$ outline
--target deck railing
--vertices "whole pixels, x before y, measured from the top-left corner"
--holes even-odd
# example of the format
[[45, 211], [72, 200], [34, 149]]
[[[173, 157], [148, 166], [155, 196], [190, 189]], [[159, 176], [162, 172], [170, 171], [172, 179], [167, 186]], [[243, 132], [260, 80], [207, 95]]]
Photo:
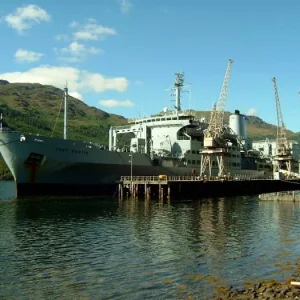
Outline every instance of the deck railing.
[[173, 176], [175, 175], [168, 176], [164, 175], [158, 176], [121, 176], [121, 181], [125, 181], [144, 182], [148, 182], [159, 181], [163, 182], [192, 181], [220, 181], [224, 180], [231, 181], [235, 181], [242, 180], [240, 181], [249, 180], [269, 180], [273, 179], [273, 176], [261, 177], [248, 175], [246, 174], [240, 174], [242, 175], [230, 176], [223, 177], [213, 176], [209, 177], [209, 176]]
[[0, 132], [5, 133], [11, 133], [16, 134], [14, 133], [19, 133], [21, 132], [11, 130], [5, 127], [1, 128], [0, 127]]

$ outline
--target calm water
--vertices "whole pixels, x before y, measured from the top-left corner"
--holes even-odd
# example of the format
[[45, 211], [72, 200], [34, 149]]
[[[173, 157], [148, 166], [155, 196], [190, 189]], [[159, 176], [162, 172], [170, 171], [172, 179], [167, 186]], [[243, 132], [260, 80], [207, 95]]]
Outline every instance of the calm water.
[[300, 250], [299, 240], [300, 236], [299, 205], [291, 203], [261, 203], [255, 198], [240, 198], [205, 200], [193, 202], [188, 201], [170, 204], [160, 204], [155, 201], [149, 203], [128, 201], [120, 202], [112, 199], [100, 200], [21, 201], [10, 200], [14, 193], [12, 184], [0, 182], [0, 203], [0, 298], [9, 299], [52, 299], [57, 298], [74, 299], [183, 299], [192, 295], [197, 299], [211, 299], [216, 287], [223, 285], [239, 286], [246, 281], [275, 278], [283, 281], [293, 274], [293, 267], [297, 261]]

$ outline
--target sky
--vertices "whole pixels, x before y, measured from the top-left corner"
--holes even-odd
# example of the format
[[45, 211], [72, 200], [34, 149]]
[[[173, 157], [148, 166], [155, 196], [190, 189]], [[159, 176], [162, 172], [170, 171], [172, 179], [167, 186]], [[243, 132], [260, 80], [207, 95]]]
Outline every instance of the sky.
[[244, 114], [255, 115], [272, 124], [277, 122], [273, 84], [271, 78], [276, 77], [284, 122], [287, 128], [296, 131], [300, 131], [300, 68], [300, 44], [298, 40], [300, 31], [300, 0], [254, 0], [250, 1], [232, 0], [151, 0], [95, 0], [75, 1], [37, 0], [33, 1], [1, 0], [0, 12], [1, 56], [0, 78], [13, 82], [37, 82], [43, 84], [50, 84], [62, 89], [67, 81], [70, 94], [83, 101], [87, 104], [111, 113], [123, 115], [130, 118], [158, 113], [166, 107], [172, 109], [174, 97], [167, 89], [173, 85], [175, 72], [184, 72], [187, 92], [182, 97], [182, 109], [210, 110], [219, 96], [229, 57], [233, 60], [225, 109], [232, 112], [238, 108]]

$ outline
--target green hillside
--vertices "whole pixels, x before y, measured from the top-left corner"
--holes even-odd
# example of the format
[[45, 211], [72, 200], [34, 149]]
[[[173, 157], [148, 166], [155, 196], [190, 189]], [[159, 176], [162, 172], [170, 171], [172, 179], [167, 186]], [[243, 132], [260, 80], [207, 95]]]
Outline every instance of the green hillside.
[[[63, 91], [55, 87], [47, 85], [24, 83], [9, 83], [4, 80], [0, 80], [0, 110], [3, 114], [4, 125], [9, 126], [12, 130], [17, 130], [24, 133], [28, 133], [59, 137], [63, 137]], [[118, 115], [110, 114], [97, 108], [88, 106], [83, 102], [70, 96], [68, 103], [68, 138], [96, 142], [102, 144], [108, 144], [108, 133], [110, 125], [119, 125], [128, 123], [126, 118]], [[248, 136], [254, 139], [274, 138], [276, 134], [276, 126], [267, 123], [257, 117], [250, 116], [248, 122]], [[0, 157], [0, 178], [11, 178], [11, 174]], [[196, 111], [196, 116], [209, 118], [210, 112], [206, 111]], [[300, 141], [300, 133], [289, 132], [289, 138]], [[228, 122], [230, 112], [225, 112], [225, 122]]]
[[[22, 132], [31, 133], [38, 133], [42, 135], [52, 135], [58, 137], [62, 137], [63, 131], [63, 107], [62, 103], [63, 91], [52, 86], [37, 84], [6, 83], [0, 80], [0, 111], [3, 112], [4, 120], [11, 128]], [[91, 141], [103, 143], [107, 143], [108, 139], [108, 128], [113, 124], [121, 124], [126, 123], [125, 117], [107, 113], [94, 107], [90, 107], [83, 102], [70, 96], [68, 104], [68, 138], [83, 140], [87, 138]], [[58, 115], [60, 107], [62, 108], [61, 113]], [[54, 125], [58, 119], [56, 127]]]

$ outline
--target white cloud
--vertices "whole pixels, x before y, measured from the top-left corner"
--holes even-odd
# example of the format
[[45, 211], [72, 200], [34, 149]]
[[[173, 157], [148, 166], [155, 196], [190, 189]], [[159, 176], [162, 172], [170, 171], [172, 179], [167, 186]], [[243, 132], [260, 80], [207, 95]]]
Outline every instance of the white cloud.
[[73, 97], [82, 101], [84, 101], [83, 96], [83, 95], [76, 91], [71, 91], [73, 92], [69, 92], [69, 95]]
[[55, 53], [58, 55], [63, 55], [59, 58], [70, 62], [77, 62], [82, 60], [86, 58], [88, 54], [95, 55], [101, 53], [102, 51], [101, 49], [94, 47], [88, 47], [82, 44], [75, 41], [71, 43], [66, 47], [60, 49], [54, 48]]
[[107, 27], [105, 27], [97, 23], [95, 19], [90, 18], [87, 23], [82, 25], [78, 25], [78, 30], [73, 33], [73, 36], [75, 40], [97, 40], [102, 39], [107, 36], [110, 35], [116, 35], [117, 33], [115, 29]]
[[120, 3], [120, 8], [122, 13], [125, 14], [129, 13], [132, 7], [132, 3], [128, 0], [121, 0], [119, 1]]
[[97, 23], [97, 20], [94, 18], [90, 18], [89, 17], [88, 22], [93, 23]]
[[78, 22], [74, 21], [70, 23], [70, 27], [74, 28], [74, 27], [78, 26]]
[[24, 62], [30, 62], [28, 63], [39, 61], [43, 55], [42, 53], [41, 53], [30, 51], [23, 49], [22, 50], [21, 48], [17, 50], [14, 56], [15, 56], [16, 61], [21, 63]]
[[89, 55], [95, 55], [103, 52], [101, 49], [94, 47], [87, 46], [83, 44], [78, 42], [78, 40], [86, 40], [95, 41], [103, 38], [109, 35], [116, 35], [117, 33], [114, 28], [105, 27], [98, 24], [96, 19], [90, 17], [85, 24], [80, 24], [76, 21], [71, 22], [69, 25], [70, 27], [75, 28], [71, 38], [65, 34], [60, 34], [56, 36], [56, 40], [64, 41], [68, 41], [73, 40], [69, 45], [63, 48], [55, 48], [53, 49], [56, 55], [58, 55], [59, 60], [70, 63], [79, 62], [85, 59]]
[[88, 54], [98, 54], [102, 51], [98, 48], [92, 47], [86, 47], [86, 46], [75, 41], [76, 42], [72, 42], [68, 47], [60, 49], [62, 53], [71, 54], [76, 56], [80, 56]]
[[60, 35], [56, 35], [55, 39], [59, 41], [68, 41], [69, 39], [67, 34], [58, 34]]
[[257, 109], [255, 108], [249, 108], [246, 114], [246, 115], [251, 116], [257, 116]]
[[10, 82], [29, 83], [37, 83], [51, 85], [59, 88], [63, 88], [67, 79], [68, 85], [72, 92], [84, 93], [90, 91], [98, 93], [108, 90], [115, 90], [121, 92], [125, 91], [128, 86], [128, 80], [123, 77], [118, 77], [108, 78], [101, 74], [97, 73], [93, 73], [75, 68], [71, 67], [63, 67], [46, 65], [30, 69], [24, 72], [13, 72], [0, 74], [0, 78]]
[[64, 63], [78, 63], [83, 61], [83, 58], [82, 57], [70, 56], [61, 56], [57, 58], [59, 59], [58, 60]]
[[38, 24], [43, 21], [47, 22], [50, 21], [51, 17], [45, 10], [36, 5], [29, 5], [22, 7], [18, 7], [14, 13], [6, 15], [4, 19], [8, 24], [11, 27], [16, 30], [20, 33], [23, 33], [24, 30], [31, 28], [34, 24]]
[[101, 100], [100, 99], [99, 104], [105, 107], [121, 107], [119, 106], [126, 107], [133, 107], [134, 105], [134, 103], [132, 101], [128, 100], [121, 101], [117, 100]]

